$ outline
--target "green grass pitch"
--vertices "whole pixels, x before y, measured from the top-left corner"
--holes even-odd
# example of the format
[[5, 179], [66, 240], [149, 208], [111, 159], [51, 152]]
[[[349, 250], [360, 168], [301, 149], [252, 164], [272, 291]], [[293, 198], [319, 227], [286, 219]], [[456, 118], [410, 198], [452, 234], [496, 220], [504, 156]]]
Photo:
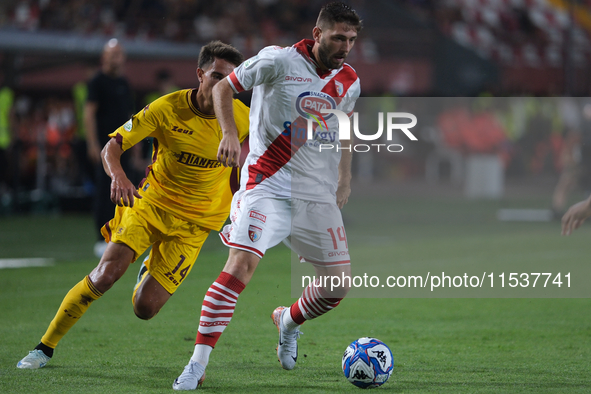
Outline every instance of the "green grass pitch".
[[[212, 354], [203, 390], [212, 393], [323, 393], [360, 391], [345, 380], [340, 368], [342, 352], [351, 341], [363, 336], [375, 336], [389, 345], [395, 358], [394, 374], [379, 392], [415, 393], [591, 393], [591, 299], [417, 298], [347, 299], [331, 313], [302, 327], [298, 364], [293, 371], [282, 371], [274, 353], [278, 334], [269, 316], [275, 306], [292, 304], [290, 296], [290, 273], [289, 254], [283, 246], [270, 250], [260, 264], [255, 277], [239, 299], [234, 318]], [[16, 363], [37, 344], [66, 292], [97, 264], [92, 255], [93, 236], [91, 218], [84, 216], [0, 217], [0, 258], [47, 257], [56, 259], [55, 266], [0, 270], [0, 393], [172, 393], [171, 385], [191, 356], [203, 295], [224, 264], [228, 252], [212, 233], [189, 277], [156, 318], [144, 322], [133, 315], [131, 297], [138, 266], [132, 265], [129, 271], [103, 298], [96, 302], [61, 342], [48, 366], [38, 371], [16, 369]], [[382, 231], [392, 237], [392, 245], [396, 251], [391, 264], [436, 259], [452, 261], [474, 256], [480, 264], [493, 264], [500, 259], [570, 259], [589, 264], [591, 226], [585, 226], [570, 237], [560, 237], [559, 223], [502, 223], [493, 219], [496, 208], [518, 206], [524, 201], [478, 202], [448, 199], [400, 198], [384, 202], [389, 220]], [[354, 265], [372, 258], [371, 244], [364, 226], [384, 212], [374, 206], [374, 211], [357, 215], [364, 202], [354, 198], [344, 212]], [[364, 253], [354, 251], [353, 243]]]

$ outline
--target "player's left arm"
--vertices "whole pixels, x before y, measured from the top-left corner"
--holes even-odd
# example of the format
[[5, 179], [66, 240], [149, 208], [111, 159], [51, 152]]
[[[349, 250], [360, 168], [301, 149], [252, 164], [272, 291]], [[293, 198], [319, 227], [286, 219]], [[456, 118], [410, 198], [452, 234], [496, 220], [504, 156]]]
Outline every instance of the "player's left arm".
[[[346, 204], [351, 193], [351, 181], [352, 177], [351, 173], [352, 159], [352, 145], [351, 140], [341, 140], [341, 157], [338, 170], [339, 174], [338, 179], [338, 185], [336, 194], [338, 207], [342, 209], [345, 204]], [[346, 99], [341, 103], [342, 107], [341, 109], [351, 116], [353, 112], [356, 101], [360, 94], [359, 83], [359, 79], [358, 79], [347, 93]]]
[[564, 215], [562, 219], [562, 235], [570, 235], [573, 231], [581, 226], [591, 215], [591, 196], [585, 200], [579, 202], [570, 207]]
[[350, 139], [346, 141], [341, 141], [341, 146], [342, 150], [339, 168], [338, 187], [336, 193], [338, 207], [341, 208], [347, 203], [351, 192], [351, 187], [350, 185], [352, 176], [351, 173], [351, 167], [352, 159], [351, 144]]

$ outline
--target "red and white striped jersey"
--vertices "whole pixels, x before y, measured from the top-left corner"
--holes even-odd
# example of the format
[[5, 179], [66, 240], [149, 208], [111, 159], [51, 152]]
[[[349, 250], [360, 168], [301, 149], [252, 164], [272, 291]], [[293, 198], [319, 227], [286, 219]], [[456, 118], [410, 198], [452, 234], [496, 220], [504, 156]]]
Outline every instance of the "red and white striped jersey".
[[[340, 68], [322, 72], [310, 54], [314, 40], [302, 40], [293, 46], [285, 48], [274, 46], [264, 48], [255, 56], [245, 61], [227, 77], [235, 92], [253, 89], [250, 114], [250, 150], [242, 171], [241, 190], [257, 188], [279, 198], [293, 197], [305, 200], [325, 202], [334, 202], [337, 188], [340, 153], [335, 146], [339, 145], [337, 119], [335, 115], [324, 115], [319, 128], [316, 123], [312, 139], [306, 140], [306, 121], [309, 111], [324, 108], [337, 109], [350, 114], [360, 93], [360, 82], [355, 70], [346, 63]], [[336, 148], [320, 151], [319, 144], [331, 144]], [[294, 144], [296, 133], [300, 140]]]

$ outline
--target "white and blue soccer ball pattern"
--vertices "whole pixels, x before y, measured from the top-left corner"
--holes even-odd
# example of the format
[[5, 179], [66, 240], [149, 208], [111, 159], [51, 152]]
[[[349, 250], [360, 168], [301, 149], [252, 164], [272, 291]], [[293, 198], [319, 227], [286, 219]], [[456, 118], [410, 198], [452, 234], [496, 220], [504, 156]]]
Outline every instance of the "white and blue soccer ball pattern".
[[392, 373], [394, 364], [392, 353], [388, 346], [376, 338], [365, 337], [354, 341], [347, 347], [344, 353], [342, 361], [342, 367], [345, 377], [354, 385], [361, 388], [372, 388], [380, 386], [388, 380]]

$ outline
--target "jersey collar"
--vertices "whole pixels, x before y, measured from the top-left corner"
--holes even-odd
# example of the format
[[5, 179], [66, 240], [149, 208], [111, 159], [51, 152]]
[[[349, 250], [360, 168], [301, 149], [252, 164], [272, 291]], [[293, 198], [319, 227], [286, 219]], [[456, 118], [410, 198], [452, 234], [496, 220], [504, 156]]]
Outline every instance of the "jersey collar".
[[197, 102], [197, 97], [198, 89], [190, 89], [187, 93], [187, 101], [191, 110], [197, 115], [200, 117], [207, 119], [215, 119], [215, 115], [208, 115], [201, 112], [198, 107]]
[[299, 42], [293, 45], [300, 54], [309, 61], [316, 67], [316, 71], [320, 78], [324, 78], [332, 73], [332, 69], [328, 69], [327, 71], [322, 71], [313, 56], [312, 51], [315, 41], [310, 39], [304, 39]]

